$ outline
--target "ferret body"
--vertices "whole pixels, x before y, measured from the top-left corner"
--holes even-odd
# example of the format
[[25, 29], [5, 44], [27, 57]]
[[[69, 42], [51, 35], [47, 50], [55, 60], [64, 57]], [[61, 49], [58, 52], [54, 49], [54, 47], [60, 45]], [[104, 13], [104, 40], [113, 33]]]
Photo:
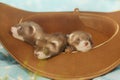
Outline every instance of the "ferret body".
[[68, 37], [67, 41], [69, 46], [74, 48], [71, 48], [75, 50], [77, 51], [86, 52], [90, 50], [91, 48], [92, 50], [92, 42], [91, 38], [92, 38], [90, 34], [82, 31], [75, 31], [71, 33], [68, 35]]
[[13, 26], [11, 29], [12, 35], [13, 37], [22, 41], [24, 41], [32, 45], [35, 45], [35, 41], [38, 39], [43, 39], [44, 35], [44, 32], [42, 28], [40, 27], [42, 26], [40, 26], [36, 23], [32, 21], [24, 21], [26, 22], [22, 22], [18, 24]]
[[47, 35], [45, 39], [47, 40], [38, 40], [36, 43], [37, 46], [34, 52], [35, 55], [37, 55], [38, 59], [44, 59], [49, 58], [58, 54], [64, 51], [65, 49], [67, 44], [67, 40], [65, 35], [60, 33], [53, 33], [55, 34], [51, 34]]

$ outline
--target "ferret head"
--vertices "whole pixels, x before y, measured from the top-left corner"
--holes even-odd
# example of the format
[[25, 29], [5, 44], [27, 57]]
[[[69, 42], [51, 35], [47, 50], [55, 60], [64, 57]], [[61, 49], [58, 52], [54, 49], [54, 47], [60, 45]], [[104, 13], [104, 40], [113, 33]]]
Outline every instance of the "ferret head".
[[92, 44], [91, 35], [85, 32], [81, 31], [76, 31], [68, 35], [68, 44], [73, 47], [78, 51], [85, 52], [89, 51], [92, 47]]
[[60, 53], [61, 52], [63, 52], [67, 44], [66, 36], [62, 34], [56, 33], [55, 34], [51, 34], [46, 37], [46, 40], [43, 41], [39, 40], [36, 42], [37, 47], [36, 48], [34, 52], [37, 56], [39, 60], [40, 59], [45, 59], [56, 55]]
[[18, 39], [24, 41], [31, 43], [33, 43], [36, 39], [40, 39], [43, 35], [43, 31], [41, 27], [36, 23], [32, 21], [24, 21], [26, 22], [22, 22], [18, 24], [13, 26], [11, 29], [11, 30], [13, 37]]

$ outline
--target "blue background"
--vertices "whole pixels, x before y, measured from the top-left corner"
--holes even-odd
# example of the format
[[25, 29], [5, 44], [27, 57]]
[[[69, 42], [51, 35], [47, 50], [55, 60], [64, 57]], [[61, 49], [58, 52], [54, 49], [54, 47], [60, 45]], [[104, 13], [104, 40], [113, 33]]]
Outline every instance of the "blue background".
[[108, 12], [115, 11], [120, 9], [120, 0], [0, 0], [0, 2], [2, 2], [12, 5], [12, 6], [26, 10], [33, 11], [41, 12], [42, 10], [42, 12], [45, 11], [43, 12], [50, 11], [71, 11], [75, 8], [77, 7], [78, 8], [82, 11], [95, 11], [104, 12]]

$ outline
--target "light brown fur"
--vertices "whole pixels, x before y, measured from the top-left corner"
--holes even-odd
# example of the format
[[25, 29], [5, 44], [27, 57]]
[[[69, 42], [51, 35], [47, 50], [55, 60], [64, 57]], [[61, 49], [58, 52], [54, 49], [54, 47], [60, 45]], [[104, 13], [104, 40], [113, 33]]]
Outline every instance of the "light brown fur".
[[[92, 47], [92, 36], [88, 33], [81, 31], [75, 31], [73, 32], [68, 35], [68, 39], [67, 40], [70, 47], [72, 47], [72, 49], [78, 51], [85, 52], [91, 49]], [[70, 51], [71, 51], [71, 50], [70, 49]]]

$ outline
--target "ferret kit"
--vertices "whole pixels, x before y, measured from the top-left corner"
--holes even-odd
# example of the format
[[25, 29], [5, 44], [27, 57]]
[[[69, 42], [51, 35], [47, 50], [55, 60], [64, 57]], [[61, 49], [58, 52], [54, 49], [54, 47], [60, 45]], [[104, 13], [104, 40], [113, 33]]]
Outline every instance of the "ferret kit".
[[91, 34], [88, 33], [83, 31], [74, 31], [68, 34], [63, 34], [62, 32], [60, 33], [52, 33], [50, 34], [46, 32], [42, 29], [42, 26], [41, 26], [35, 22], [31, 21], [23, 21], [25, 22], [21, 22], [11, 27], [12, 36], [15, 38], [28, 43], [29, 44], [34, 47], [34, 52], [35, 56], [39, 59], [46, 59], [54, 56], [60, 54], [60, 53], [65, 51], [66, 53], [66, 51], [73, 52], [75, 51], [86, 52], [93, 48], [92, 38]]

